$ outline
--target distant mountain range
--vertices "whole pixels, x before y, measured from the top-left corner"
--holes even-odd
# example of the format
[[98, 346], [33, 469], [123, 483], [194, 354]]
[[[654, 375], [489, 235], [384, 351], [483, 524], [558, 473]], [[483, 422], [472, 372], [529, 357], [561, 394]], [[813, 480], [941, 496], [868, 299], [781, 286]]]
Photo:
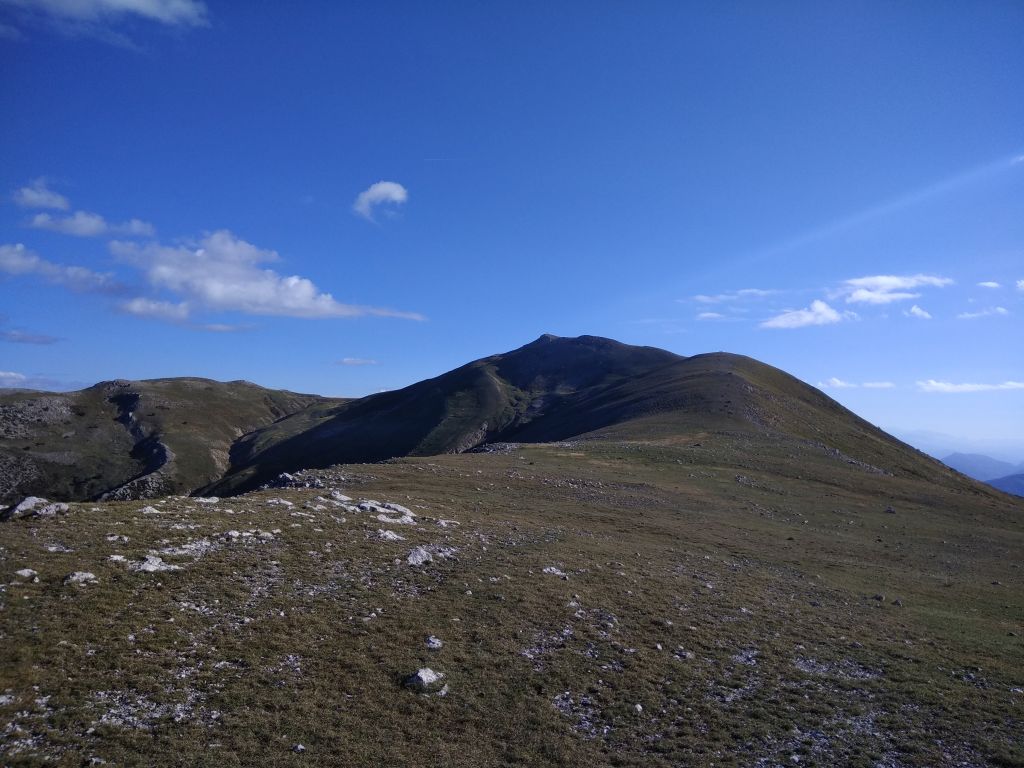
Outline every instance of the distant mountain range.
[[981, 454], [954, 453], [942, 458], [944, 464], [970, 477], [984, 482], [1006, 492], [1024, 496], [1024, 462], [1016, 465]]
[[942, 458], [943, 463], [962, 473], [979, 480], [987, 481], [1013, 474], [1024, 473], [1024, 462], [1016, 465], [981, 454], [967, 453], [954, 453]]
[[723, 459], [738, 452], [777, 455], [776, 471], [799, 476], [801, 456], [811, 451], [875, 475], [911, 476], [947, 486], [963, 486], [963, 479], [934, 460], [871, 425], [814, 388], [781, 371], [747, 357], [720, 352], [684, 357], [657, 348], [633, 346], [598, 337], [563, 338], [546, 335], [516, 350], [485, 358], [403, 389], [350, 400], [265, 389], [244, 381], [223, 383], [193, 378], [105, 382], [71, 394], [11, 390], [0, 395], [0, 502], [6, 503], [31, 493], [61, 500], [152, 497], [172, 493], [234, 494], [268, 483], [284, 472], [401, 457], [458, 453], [501, 442], [549, 442], [582, 439], [694, 444], [722, 452]]

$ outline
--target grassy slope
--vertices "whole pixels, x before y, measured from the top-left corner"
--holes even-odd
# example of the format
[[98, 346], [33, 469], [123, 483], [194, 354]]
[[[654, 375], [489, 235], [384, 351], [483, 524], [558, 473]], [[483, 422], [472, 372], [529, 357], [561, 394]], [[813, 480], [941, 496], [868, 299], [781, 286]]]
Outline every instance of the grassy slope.
[[[1024, 765], [1022, 674], [1024, 504], [974, 483], [930, 481], [910, 471], [882, 476], [797, 439], [704, 424], [688, 433], [646, 422], [648, 438], [623, 439], [607, 432], [598, 439], [519, 447], [508, 454], [449, 455], [327, 470], [324, 481], [355, 497], [398, 501], [421, 515], [416, 526], [391, 525], [316, 498], [327, 491], [285, 490], [252, 494], [209, 505], [174, 498], [157, 505], [163, 514], [141, 514], [139, 503], [82, 505], [60, 519], [12, 521], [4, 527], [1, 667], [6, 671], [0, 717], [5, 765], [34, 765], [45, 757], [66, 766], [97, 756], [117, 764], [232, 766], [435, 765], [767, 765], [876, 766]], [[138, 574], [107, 558], [115, 552], [136, 560], [152, 549], [206, 538], [217, 546], [202, 558], [164, 555], [182, 571]], [[444, 699], [403, 690], [400, 679], [424, 664], [445, 673], [451, 689]], [[417, 544], [455, 546], [457, 557], [413, 568], [403, 558]], [[61, 578], [75, 570], [93, 571], [101, 581], [91, 587], [62, 587]], [[264, 543], [223, 537], [231, 530], [281, 530]], [[12, 573], [23, 566], [39, 570], [40, 584], [24, 583]], [[387, 527], [407, 538], [383, 542], [376, 534]], [[443, 638], [443, 650], [426, 650], [427, 634]], [[75, 552], [47, 552], [57, 542]], [[441, 528], [437, 517], [462, 523]], [[542, 572], [551, 565], [569, 578]]]
[[76, 393], [17, 392], [0, 395], [0, 476], [0, 500], [9, 502], [32, 493], [55, 499], [72, 500], [95, 498], [151, 470], [158, 442], [166, 445], [172, 458], [154, 485], [163, 493], [188, 491], [219, 477], [227, 467], [230, 445], [243, 434], [324, 399], [314, 396], [267, 389], [245, 382], [221, 383], [204, 379], [182, 378], [127, 382], [106, 382]]

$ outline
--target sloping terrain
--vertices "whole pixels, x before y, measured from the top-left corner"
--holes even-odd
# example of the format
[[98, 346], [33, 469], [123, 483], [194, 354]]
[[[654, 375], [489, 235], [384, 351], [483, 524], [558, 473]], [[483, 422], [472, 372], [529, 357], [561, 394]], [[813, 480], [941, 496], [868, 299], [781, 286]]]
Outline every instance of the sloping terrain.
[[329, 401], [316, 396], [266, 389], [244, 381], [224, 383], [194, 378], [137, 381], [110, 381], [73, 393], [50, 393], [19, 390], [0, 392], [0, 503], [11, 503], [29, 494], [44, 495], [57, 500], [88, 500], [108, 494], [123, 498], [143, 498], [190, 491], [220, 477], [228, 467], [229, 448], [240, 436], [304, 408]]
[[[6, 765], [297, 766], [879, 766], [1024, 766], [1024, 503], [950, 472], [934, 482], [915, 453], [902, 457], [903, 467], [873, 467], [823, 446], [839, 433], [781, 439], [773, 429], [738, 430], [726, 413], [719, 425], [681, 431], [656, 417], [632, 423], [649, 437], [622, 437], [614, 426], [586, 441], [493, 446], [491, 452], [406, 459], [300, 473], [295, 485], [231, 498], [73, 504], [65, 513], [21, 517], [0, 525], [0, 670], [0, 762]], [[897, 450], [862, 426], [842, 434], [879, 455]]]

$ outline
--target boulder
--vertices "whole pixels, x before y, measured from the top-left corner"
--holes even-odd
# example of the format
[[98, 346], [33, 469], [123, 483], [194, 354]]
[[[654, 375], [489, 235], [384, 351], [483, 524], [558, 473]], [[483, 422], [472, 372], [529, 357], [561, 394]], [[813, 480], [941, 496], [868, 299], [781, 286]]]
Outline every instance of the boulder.
[[433, 693], [438, 692], [445, 687], [444, 680], [445, 676], [444, 674], [425, 667], [420, 669], [415, 673], [405, 678], [403, 682], [403, 686], [422, 693]]

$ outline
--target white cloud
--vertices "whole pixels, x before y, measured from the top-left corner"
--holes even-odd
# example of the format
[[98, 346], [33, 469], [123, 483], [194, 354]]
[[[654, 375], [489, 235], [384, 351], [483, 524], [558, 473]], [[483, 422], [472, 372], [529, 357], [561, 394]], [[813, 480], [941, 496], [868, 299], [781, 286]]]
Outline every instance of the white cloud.
[[138, 297], [121, 303], [119, 306], [122, 311], [137, 316], [148, 317], [175, 322], [183, 322], [189, 318], [189, 307], [186, 302], [176, 303]]
[[276, 252], [259, 248], [236, 237], [226, 229], [204, 236], [196, 248], [166, 246], [155, 243], [143, 245], [115, 240], [109, 245], [115, 255], [143, 271], [151, 287], [171, 292], [194, 308], [200, 307], [212, 310], [234, 311], [255, 315], [309, 318], [351, 317], [371, 315], [423, 320], [422, 316], [415, 313], [339, 303], [330, 294], [321, 291], [309, 280], [296, 275], [284, 276], [259, 265], [279, 260]]
[[338, 361], [337, 364], [347, 366], [360, 366], [377, 365], [379, 361], [371, 359], [347, 357]]
[[28, 379], [25, 375], [20, 373], [8, 371], [0, 371], [0, 387], [16, 387], [24, 383]]
[[928, 312], [915, 304], [908, 310], [905, 310], [903, 314], [909, 317], [916, 317], [920, 319], [928, 320], [932, 319], [932, 315]]
[[926, 286], [941, 287], [954, 283], [950, 278], [919, 274], [911, 276], [877, 275], [845, 280], [839, 295], [845, 294], [847, 303], [887, 304], [892, 302], [918, 298], [921, 294], [912, 290]]
[[1023, 291], [1024, 291], [1024, 279], [1021, 279], [1016, 281], [1016, 286], [1018, 290]]
[[762, 322], [760, 327], [769, 328], [796, 328], [808, 326], [832, 324], [840, 322], [847, 314], [842, 315], [822, 300], [814, 300], [808, 308], [797, 310], [788, 310], [775, 317]]
[[408, 200], [408, 192], [400, 183], [388, 181], [379, 181], [360, 193], [353, 204], [353, 211], [358, 215], [370, 221], [374, 220], [373, 216], [374, 210], [377, 206], [384, 204], [402, 205]]
[[864, 388], [869, 389], [886, 389], [895, 388], [895, 384], [887, 381], [858, 383], [844, 381], [836, 377], [832, 377], [818, 384], [818, 388], [829, 389]]
[[13, 199], [16, 204], [25, 208], [45, 208], [61, 210], [67, 210], [71, 207], [69, 200], [62, 195], [49, 189], [46, 177], [40, 177], [31, 182], [28, 186], [22, 187], [13, 193]]
[[106, 273], [98, 273], [85, 267], [60, 265], [42, 258], [21, 243], [0, 245], [0, 272], [15, 275], [39, 275], [49, 282], [61, 285], [80, 292], [118, 292], [122, 288], [113, 275]]
[[918, 381], [917, 385], [921, 391], [928, 392], [953, 393], [962, 393], [1007, 390], [1024, 390], [1024, 382], [1016, 381], [1006, 381], [998, 384], [954, 383], [939, 381], [932, 379]]
[[832, 377], [824, 382], [819, 383], [819, 386], [825, 388], [857, 388], [857, 384], [844, 381], [836, 377]]
[[715, 312], [700, 312], [696, 317], [697, 320], [713, 320], [724, 319], [725, 316], [723, 314]]
[[1000, 306], [996, 306], [983, 309], [976, 312], [964, 312], [957, 315], [957, 319], [974, 319], [992, 316], [1005, 316], [1010, 314], [1008, 310]]
[[712, 295], [699, 294], [692, 297], [695, 302], [709, 304], [738, 301], [738, 300], [762, 298], [776, 293], [778, 291], [753, 288], [748, 288], [735, 291]]
[[147, 222], [134, 218], [124, 223], [110, 226], [101, 215], [83, 211], [77, 211], [73, 214], [62, 218], [46, 213], [38, 213], [30, 222], [32, 227], [80, 237], [91, 237], [112, 234], [131, 236], [153, 236], [155, 231], [152, 225]]
[[115, 21], [134, 16], [172, 26], [202, 26], [207, 24], [205, 4], [198, 0], [2, 0], [5, 4], [28, 10], [59, 22], [69, 22], [81, 24], [96, 24]]
[[31, 220], [31, 226], [40, 229], [44, 229], [74, 236], [87, 237], [102, 235], [107, 231], [107, 224], [101, 215], [78, 211], [68, 217], [55, 217], [48, 213], [39, 213]]
[[977, 283], [977, 286], [992, 289], [997, 289], [1001, 287], [1001, 284], [995, 281], [983, 281]]

